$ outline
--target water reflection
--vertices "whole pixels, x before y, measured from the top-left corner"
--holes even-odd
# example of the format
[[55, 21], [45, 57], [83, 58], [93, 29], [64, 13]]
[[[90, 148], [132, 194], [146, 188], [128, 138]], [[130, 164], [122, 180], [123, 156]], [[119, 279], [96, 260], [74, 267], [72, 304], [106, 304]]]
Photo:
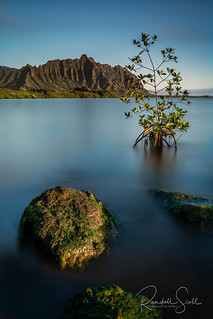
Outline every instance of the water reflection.
[[[191, 122], [189, 133], [180, 138], [177, 153], [174, 148], [164, 148], [161, 153], [152, 148], [139, 145], [133, 150], [134, 137], [139, 135], [137, 123], [134, 119], [127, 121], [123, 115], [126, 106], [118, 100], [74, 100], [44, 100], [0, 101], [0, 147], [1, 151], [0, 164], [0, 248], [0, 313], [11, 313], [17, 319], [55, 318], [57, 313], [71, 296], [90, 285], [108, 284], [115, 283], [128, 290], [137, 292], [146, 285], [155, 284], [163, 296], [167, 296], [181, 285], [186, 285], [193, 295], [198, 295], [204, 302], [204, 306], [195, 312], [192, 307], [183, 318], [189, 319], [208, 318], [211, 310], [211, 287], [213, 259], [210, 253], [212, 249], [212, 236], [196, 233], [178, 222], [166, 211], [160, 208], [146, 190], [149, 186], [212, 197], [213, 173], [212, 167], [213, 159], [213, 107], [211, 99], [199, 99], [194, 101], [190, 116]], [[122, 226], [120, 235], [111, 252], [93, 263], [83, 273], [62, 272], [26, 251], [18, 252], [16, 245], [19, 221], [24, 209], [32, 199], [48, 188], [60, 185], [91, 191], [112, 210]], [[180, 319], [172, 313], [169, 318]]]
[[169, 147], [161, 148], [157, 148], [152, 145], [144, 145], [144, 149], [142, 163], [142, 168], [143, 170], [147, 170], [155, 172], [155, 173], [160, 172], [167, 170], [171, 172], [175, 169], [176, 163], [176, 161], [177, 149], [173, 147], [167, 148]]

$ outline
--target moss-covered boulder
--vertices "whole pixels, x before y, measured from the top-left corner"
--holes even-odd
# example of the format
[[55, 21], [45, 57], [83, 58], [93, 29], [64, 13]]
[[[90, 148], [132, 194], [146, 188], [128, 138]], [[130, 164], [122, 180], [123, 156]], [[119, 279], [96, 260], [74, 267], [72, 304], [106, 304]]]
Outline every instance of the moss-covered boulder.
[[[109, 286], [103, 286], [96, 288], [94, 287], [85, 289], [84, 291], [77, 295], [72, 298], [68, 303], [64, 310], [57, 319], [74, 319], [85, 318], [101, 319], [105, 318], [118, 319], [162, 319], [162, 312], [158, 309], [153, 306], [149, 302], [148, 298], [140, 295], [137, 296], [131, 292], [127, 292], [123, 290], [119, 287], [115, 285]], [[145, 306], [141, 307], [141, 303], [145, 304], [149, 303], [146, 308]]]
[[30, 233], [38, 246], [44, 249], [52, 255], [62, 268], [68, 267], [77, 268], [82, 268], [90, 259], [98, 256], [106, 250], [107, 246], [107, 241], [115, 232], [115, 223], [113, 218], [100, 201], [97, 201], [91, 192], [84, 192], [70, 188], [56, 187], [57, 188], [47, 190], [39, 196], [32, 200], [30, 204], [25, 209], [20, 222], [21, 234], [25, 236]]
[[190, 224], [195, 228], [202, 231], [213, 231], [213, 199], [185, 194], [181, 193], [173, 192], [168, 192], [164, 190], [158, 189], [151, 189], [151, 191], [156, 197], [160, 199], [163, 207], [164, 207], [174, 214], [179, 217], [184, 221]]

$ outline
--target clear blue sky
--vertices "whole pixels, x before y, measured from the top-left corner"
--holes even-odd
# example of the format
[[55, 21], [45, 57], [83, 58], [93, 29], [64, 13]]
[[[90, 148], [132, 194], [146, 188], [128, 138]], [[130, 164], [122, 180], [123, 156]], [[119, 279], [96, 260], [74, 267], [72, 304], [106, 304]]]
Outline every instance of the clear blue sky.
[[179, 58], [179, 63], [175, 65], [177, 70], [181, 72], [183, 79], [182, 85], [189, 89], [208, 89], [213, 88], [213, 25], [212, 21], [213, 5], [213, 0], [178, 0], [174, 1], [162, 0], [137, 1], [115, 0], [102, 1], [90, 0], [84, 1], [62, 0], [58, 1], [52, 0], [0, 0], [0, 64], [12, 67], [20, 67], [27, 64], [36, 65], [43, 64], [48, 60], [80, 57], [84, 53], [92, 57], [97, 61], [114, 65], [119, 64], [123, 66], [129, 63], [128, 58], [136, 55], [136, 47], [132, 45], [133, 38], [139, 39], [141, 32], [157, 34], [158, 38], [156, 49], [162, 49], [167, 46], [174, 47]]

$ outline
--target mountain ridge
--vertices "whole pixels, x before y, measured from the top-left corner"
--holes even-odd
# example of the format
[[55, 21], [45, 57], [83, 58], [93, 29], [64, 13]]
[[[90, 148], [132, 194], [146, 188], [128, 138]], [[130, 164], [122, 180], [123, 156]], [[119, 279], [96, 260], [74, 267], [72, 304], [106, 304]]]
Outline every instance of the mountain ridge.
[[101, 64], [100, 62], [96, 62], [92, 57], [88, 57], [84, 53], [80, 58], [70, 59], [62, 59], [64, 60], [56, 59], [47, 61], [46, 63], [38, 66], [33, 66], [28, 64], [18, 69], [5, 66], [0, 66], [0, 87], [11, 89], [22, 89], [26, 90], [41, 89], [46, 89], [67, 90], [84, 87], [90, 89], [109, 91], [120, 93], [126, 92], [128, 85], [126, 78], [135, 76], [121, 66], [117, 65], [113, 67], [108, 64]]

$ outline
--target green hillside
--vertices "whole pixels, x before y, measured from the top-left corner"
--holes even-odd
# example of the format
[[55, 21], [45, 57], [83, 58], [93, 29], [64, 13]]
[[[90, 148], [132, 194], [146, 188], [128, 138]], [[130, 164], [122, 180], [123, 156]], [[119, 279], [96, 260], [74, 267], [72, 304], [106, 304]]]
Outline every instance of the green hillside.
[[30, 91], [22, 90], [14, 90], [2, 88], [0, 88], [0, 99], [23, 99], [56, 98], [118, 98], [119, 96], [117, 93], [109, 91], [91, 90], [78, 89], [74, 90], [56, 90], [48, 89], [28, 90]]

